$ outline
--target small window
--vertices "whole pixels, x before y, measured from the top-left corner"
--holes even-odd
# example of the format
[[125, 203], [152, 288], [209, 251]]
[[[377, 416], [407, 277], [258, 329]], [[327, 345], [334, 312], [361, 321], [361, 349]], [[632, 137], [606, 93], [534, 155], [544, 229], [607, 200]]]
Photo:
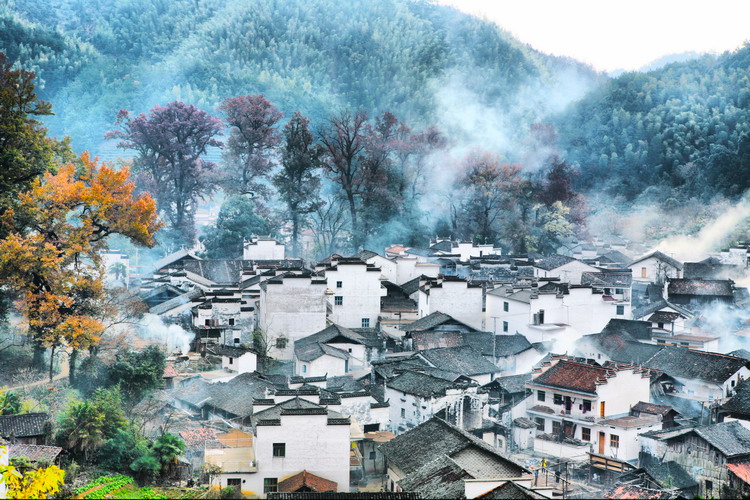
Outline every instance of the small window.
[[307, 371], [307, 366], [303, 364], [302, 367], [302, 373], [306, 373]]
[[554, 394], [553, 396], [553, 400], [555, 405], [562, 405], [563, 403], [563, 398], [561, 394]]
[[233, 344], [240, 344], [240, 339], [238, 338], [234, 338], [233, 342], [235, 343]]
[[582, 427], [581, 430], [581, 440], [586, 442], [590, 442], [591, 440], [591, 429], [586, 427]]
[[705, 480], [705, 485], [706, 491], [707, 493], [712, 491], [713, 489], [713, 482], [710, 480]]
[[241, 485], [241, 478], [228, 478], [227, 481], [227, 486], [230, 487], [240, 487]]
[[339, 306], [342, 305], [343, 305], [343, 296], [335, 296], [334, 299], [334, 304]]
[[210, 319], [206, 319], [204, 325], [205, 326], [210, 326], [211, 322], [211, 320]]
[[229, 359], [229, 363], [230, 365], [233, 364], [233, 358], [231, 357], [227, 358]]
[[584, 399], [582, 403], [582, 408], [584, 412], [590, 412], [592, 408], [592, 401], [590, 400]]
[[405, 410], [403, 407], [400, 411], [401, 418], [405, 418]]
[[509, 310], [509, 304], [506, 300], [504, 303], [503, 301], [503, 310], [504, 312], [508, 312]]
[[507, 321], [503, 321], [503, 332], [508, 332], [509, 330], [509, 325]]
[[229, 318], [228, 321], [229, 326], [234, 326], [235, 324], [235, 319], [233, 318]]
[[285, 457], [285, 443], [273, 443], [273, 456], [276, 457]]
[[610, 447], [613, 448], [619, 448], [619, 436], [617, 435], [611, 434], [610, 437]]
[[647, 269], [646, 267], [642, 267], [641, 270], [641, 276], [642, 278], [646, 278], [648, 277], [647, 273]]
[[616, 314], [619, 315], [624, 315], [625, 308], [624, 305], [617, 305], [616, 308]]
[[278, 349], [282, 349], [286, 348], [288, 340], [284, 337], [280, 337], [276, 339], [276, 348]]
[[657, 325], [659, 329], [663, 329], [664, 328], [664, 324], [663, 322], [659, 322]]
[[540, 417], [536, 417], [535, 419], [536, 427], [537, 425], [537, 430], [544, 432], [545, 428], [545, 419]]
[[278, 490], [278, 479], [276, 478], [264, 478], [263, 486], [264, 490], [264, 493], [268, 493], [277, 492]]
[[615, 291], [615, 293], [619, 295], [623, 295], [624, 293], [624, 289], [620, 288], [616, 288]]
[[611, 295], [611, 289], [609, 288], [605, 288], [604, 290], [604, 294], [607, 295]]
[[336, 288], [342, 288], [343, 286], [343, 282], [341, 281], [337, 281], [336, 284]]
[[545, 401], [546, 396], [545, 391], [543, 391], [539, 390], [538, 392], [537, 390], [537, 400], [543, 402]]
[[665, 344], [665, 340], [661, 339], [657, 339], [657, 344]]
[[689, 342], [680, 342], [680, 345], [684, 347], [685, 347], [689, 346]]
[[375, 451], [371, 451], [369, 454], [369, 459], [371, 460], [375, 460], [376, 458], [376, 453]]
[[364, 328], [369, 328], [370, 326], [370, 319], [368, 318], [362, 318], [361, 321], [361, 327]]
[[562, 431], [562, 427], [561, 422], [553, 420], [552, 425], [552, 433], [556, 435], [561, 433]]

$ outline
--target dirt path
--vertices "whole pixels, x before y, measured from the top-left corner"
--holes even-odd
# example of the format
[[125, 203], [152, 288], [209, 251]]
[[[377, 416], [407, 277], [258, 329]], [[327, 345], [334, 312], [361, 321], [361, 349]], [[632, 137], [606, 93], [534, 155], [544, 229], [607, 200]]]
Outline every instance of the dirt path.
[[69, 356], [66, 351], [66, 360], [62, 362], [61, 369], [59, 373], [53, 376], [51, 381], [46, 377], [41, 380], [34, 382], [29, 383], [21, 384], [8, 388], [7, 391], [11, 391], [17, 389], [27, 389], [33, 387], [45, 385], [58, 380], [68, 377], [69, 373]]

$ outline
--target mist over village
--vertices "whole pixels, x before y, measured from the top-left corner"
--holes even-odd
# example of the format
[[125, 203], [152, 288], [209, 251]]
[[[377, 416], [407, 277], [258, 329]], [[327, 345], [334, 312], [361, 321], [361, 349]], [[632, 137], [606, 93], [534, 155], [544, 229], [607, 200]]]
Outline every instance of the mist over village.
[[613, 51], [605, 66], [586, 55], [552, 50], [523, 30], [514, 7], [436, 0], [6, 0], [0, 3], [0, 498], [149, 499], [351, 499], [750, 498], [750, 53], [749, 43], [662, 50], [638, 65]]

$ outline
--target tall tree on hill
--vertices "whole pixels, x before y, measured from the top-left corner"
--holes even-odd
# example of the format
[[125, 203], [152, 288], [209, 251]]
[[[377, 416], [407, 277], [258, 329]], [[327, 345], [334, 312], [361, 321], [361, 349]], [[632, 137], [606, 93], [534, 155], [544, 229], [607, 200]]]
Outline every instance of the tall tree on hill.
[[352, 243], [355, 249], [359, 249], [364, 242], [364, 236], [360, 225], [358, 199], [363, 186], [363, 174], [365, 167], [364, 155], [367, 144], [367, 114], [363, 111], [358, 111], [353, 114], [349, 111], [345, 111], [329, 119], [328, 124], [319, 133], [320, 141], [323, 145], [325, 150], [324, 167], [333, 181], [339, 185], [347, 201], [351, 221]]
[[287, 206], [288, 216], [292, 226], [292, 256], [300, 257], [299, 237], [300, 229], [304, 226], [306, 217], [324, 204], [319, 195], [320, 187], [320, 176], [318, 175], [321, 164], [322, 148], [314, 142], [313, 136], [309, 129], [309, 120], [296, 111], [292, 118], [286, 125], [283, 132], [284, 138], [281, 154], [281, 170], [272, 180], [281, 198]]
[[262, 95], [246, 95], [227, 99], [218, 107], [225, 115], [225, 121], [230, 129], [224, 156], [227, 168], [224, 174], [223, 186], [227, 192], [239, 194], [256, 193], [267, 196], [267, 189], [261, 181], [267, 177], [274, 165], [272, 158], [280, 141], [279, 133], [276, 127], [283, 114]]
[[155, 195], [160, 212], [167, 218], [171, 232], [170, 237], [177, 246], [189, 248], [193, 246], [196, 238], [194, 217], [198, 201], [215, 190], [217, 179], [216, 164], [201, 159], [209, 147], [220, 147], [224, 144], [215, 138], [223, 128], [220, 120], [193, 106], [176, 101], [166, 105], [153, 107], [148, 116], [141, 114], [132, 119], [126, 110], [120, 110], [117, 121], [121, 128], [107, 133], [105, 137], [123, 139], [117, 147], [136, 150], [139, 154], [134, 163], [134, 171], [139, 174], [139, 185], [143, 189]]

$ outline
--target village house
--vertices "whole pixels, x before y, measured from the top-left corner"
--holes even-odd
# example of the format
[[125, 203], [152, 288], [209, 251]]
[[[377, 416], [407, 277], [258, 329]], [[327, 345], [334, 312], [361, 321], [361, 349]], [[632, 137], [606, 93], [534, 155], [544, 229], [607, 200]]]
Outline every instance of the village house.
[[373, 328], [377, 326], [381, 307], [381, 298], [387, 296], [387, 290], [382, 283], [387, 278], [381, 274], [380, 268], [368, 264], [358, 258], [341, 258], [331, 261], [330, 265], [321, 269], [327, 279], [328, 287], [326, 294], [329, 298], [328, 307], [330, 308], [329, 319], [333, 323], [350, 328]]
[[[432, 418], [413, 429], [390, 440], [379, 447], [387, 462], [387, 491], [406, 492], [415, 492], [426, 498], [474, 498], [499, 486], [512, 478], [519, 479], [530, 474], [529, 470], [511, 460], [483, 441], [455, 426], [438, 418]], [[472, 491], [469, 480], [493, 479], [497, 481], [493, 484], [488, 482], [474, 485], [478, 491]]]
[[326, 297], [327, 279], [307, 273], [299, 274], [286, 274], [275, 277], [261, 283], [261, 292], [259, 304], [260, 313], [258, 326], [264, 333], [269, 344], [273, 346], [274, 357], [281, 359], [292, 359], [294, 341], [319, 331], [325, 328], [328, 308]]
[[235, 448], [231, 454], [224, 449], [208, 451], [205, 459], [222, 467], [217, 481], [220, 487], [235, 486], [243, 495], [255, 495], [264, 499], [268, 493], [304, 491], [331, 492], [348, 492], [350, 467], [350, 420], [342, 415], [305, 399], [294, 397], [285, 401], [273, 404], [253, 415], [253, 438], [251, 447]]
[[574, 258], [562, 255], [556, 254], [533, 261], [534, 276], [538, 278], [558, 278], [563, 282], [573, 284], [581, 284], [581, 278], [583, 273], [588, 272], [598, 272], [599, 269]]
[[47, 442], [52, 429], [52, 425], [49, 413], [39, 412], [14, 415], [0, 415], [0, 438], [4, 439], [12, 444], [45, 445]]
[[383, 285], [386, 289], [386, 295], [381, 297], [380, 306], [380, 328], [394, 335], [400, 335], [403, 327], [419, 319], [418, 306], [415, 300], [411, 298], [404, 288], [389, 281], [384, 281]]
[[681, 278], [683, 270], [683, 263], [674, 258], [667, 255], [660, 251], [653, 251], [631, 262], [627, 267], [632, 269], [633, 276], [633, 280], [650, 282], [660, 284], [664, 284], [668, 278]]
[[270, 237], [258, 237], [244, 242], [243, 249], [243, 260], [281, 260], [285, 259], [285, 246], [274, 239]]
[[600, 454], [626, 460], [636, 459], [638, 455], [636, 435], [644, 429], [661, 428], [661, 423], [658, 419], [641, 415], [636, 417], [630, 414], [631, 407], [640, 401], [650, 400], [650, 372], [631, 365], [613, 364], [605, 366], [553, 357], [548, 365], [544, 363], [540, 372], [525, 386], [534, 393], [528, 401], [527, 415], [537, 423], [538, 433], [534, 442], [534, 451], [554, 456], [575, 456], [588, 451], [590, 445]]
[[237, 346], [217, 345], [209, 350], [214, 354], [222, 357], [222, 369], [229, 372], [235, 372], [239, 374], [244, 373], [251, 373], [256, 371], [258, 367], [258, 355], [257, 351], [251, 348]]
[[295, 374], [303, 377], [336, 376], [344, 375], [349, 372], [369, 369], [371, 360], [380, 358], [384, 349], [384, 338], [375, 330], [367, 329], [353, 330], [336, 324], [332, 324], [321, 331], [309, 336], [296, 340], [294, 347], [294, 364]]
[[609, 495], [605, 495], [605, 498], [626, 498], [629, 491], [624, 489], [636, 487], [640, 489], [638, 496], [656, 496], [660, 491], [665, 498], [672, 498], [676, 496], [684, 498], [692, 498], [696, 496], [698, 491], [698, 484], [681, 465], [674, 461], [646, 463], [644, 466], [625, 473], [619, 476], [618, 483], [624, 485], [615, 488]]
[[425, 317], [432, 313], [439, 311], [452, 317], [478, 330], [482, 330], [484, 321], [483, 308], [483, 289], [481, 285], [476, 285], [456, 277], [445, 277], [428, 281], [420, 287], [417, 303], [420, 317]]
[[427, 349], [416, 352], [416, 357], [425, 361], [428, 365], [436, 368], [453, 372], [467, 377], [482, 385], [490, 382], [499, 371], [498, 367], [493, 363], [489, 361], [479, 352], [469, 345], [459, 345], [461, 346]]
[[698, 484], [697, 494], [707, 498], [731, 498], [730, 485], [730, 475], [727, 465], [747, 462], [750, 458], [750, 432], [737, 422], [725, 422], [716, 424], [694, 427], [676, 427], [665, 430], [646, 433], [641, 436], [641, 464], [673, 461], [683, 467]]
[[[561, 347], [581, 335], [600, 332], [612, 318], [630, 318], [630, 304], [605, 295], [589, 286], [580, 285], [570, 286], [550, 282], [542, 286], [516, 289], [510, 286], [501, 286], [487, 293], [486, 298], [486, 310], [487, 323], [496, 334], [511, 334], [518, 333], [524, 336], [531, 342], [559, 341]], [[566, 350], [554, 347], [558, 350]]]
[[667, 289], [668, 299], [671, 303], [685, 307], [689, 309], [697, 309], [716, 304], [721, 304], [730, 305], [734, 304], [734, 282], [730, 280], [681, 279], [673, 278], [667, 280]]

